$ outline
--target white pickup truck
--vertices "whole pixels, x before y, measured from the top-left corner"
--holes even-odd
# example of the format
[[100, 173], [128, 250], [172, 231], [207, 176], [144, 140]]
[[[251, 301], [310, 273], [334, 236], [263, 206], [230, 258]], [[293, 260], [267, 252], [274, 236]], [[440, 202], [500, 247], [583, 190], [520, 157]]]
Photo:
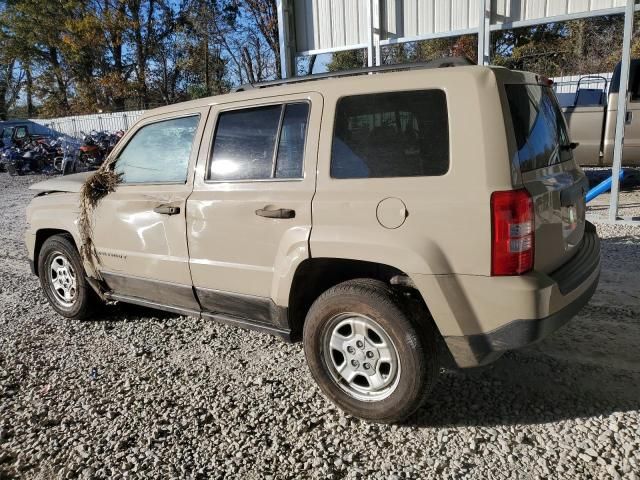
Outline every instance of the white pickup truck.
[[[569, 127], [571, 140], [578, 144], [573, 153], [575, 160], [582, 166], [611, 166], [612, 162], [620, 78], [620, 64], [618, 64], [609, 83], [605, 77], [588, 76], [581, 79], [572, 105], [566, 106], [562, 109]], [[640, 58], [631, 61], [623, 157], [622, 166], [633, 167], [640, 167]], [[600, 88], [582, 88], [581, 85], [586, 82], [599, 84]]]

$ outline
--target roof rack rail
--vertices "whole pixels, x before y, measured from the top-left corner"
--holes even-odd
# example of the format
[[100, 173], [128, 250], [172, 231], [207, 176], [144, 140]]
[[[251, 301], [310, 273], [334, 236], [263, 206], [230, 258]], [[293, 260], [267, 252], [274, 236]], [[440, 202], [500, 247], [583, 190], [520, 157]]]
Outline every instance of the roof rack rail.
[[304, 82], [337, 77], [344, 77], [384, 72], [410, 70], [439, 68], [475, 65], [471, 60], [463, 56], [453, 56], [440, 58], [426, 62], [386, 65], [332, 72], [302, 76], [263, 82], [253, 84], [249, 83], [241, 85], [232, 90], [234, 92], [239, 92], [253, 89]]

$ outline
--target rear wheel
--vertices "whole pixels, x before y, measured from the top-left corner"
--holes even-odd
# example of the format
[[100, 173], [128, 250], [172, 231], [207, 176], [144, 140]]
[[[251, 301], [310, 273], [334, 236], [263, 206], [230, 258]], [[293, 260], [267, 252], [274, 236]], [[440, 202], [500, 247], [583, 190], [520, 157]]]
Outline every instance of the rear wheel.
[[342, 283], [328, 290], [315, 301], [308, 314], [305, 322], [303, 338], [306, 358], [312, 374], [325, 395], [347, 413], [368, 420], [387, 423], [399, 422], [417, 410], [426, 398], [437, 378], [439, 367], [435, 339], [428, 318], [412, 318], [402, 299], [385, 283], [363, 278]]
[[41, 248], [38, 260], [38, 269], [40, 282], [49, 302], [58, 313], [68, 318], [82, 319], [88, 317], [93, 306], [98, 302], [95, 294], [86, 280], [81, 258], [74, 245], [67, 235], [56, 235], [47, 239]]

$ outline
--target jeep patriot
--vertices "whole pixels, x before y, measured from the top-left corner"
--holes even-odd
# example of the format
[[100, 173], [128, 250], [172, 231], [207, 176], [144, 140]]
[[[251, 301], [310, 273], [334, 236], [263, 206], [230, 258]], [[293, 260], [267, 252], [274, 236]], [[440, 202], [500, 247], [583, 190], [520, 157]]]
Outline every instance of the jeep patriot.
[[591, 298], [600, 277], [600, 247], [595, 228], [585, 220], [586, 177], [575, 161], [564, 118], [547, 80], [534, 74], [492, 67], [419, 68], [397, 67], [276, 82], [214, 97], [148, 110], [110, 155], [121, 182], [94, 208], [92, 238], [98, 260], [97, 268], [78, 253], [83, 241], [78, 229], [79, 191], [90, 173], [49, 180], [32, 186], [38, 192], [28, 208], [26, 240], [31, 264], [52, 307], [64, 317], [87, 318], [99, 299], [137, 304], [275, 334], [289, 341], [302, 340], [309, 370], [326, 396], [349, 414], [372, 421], [397, 422], [416, 411], [430, 391], [444, 362], [451, 359], [461, 368], [484, 366], [506, 352], [542, 339], [568, 321]]

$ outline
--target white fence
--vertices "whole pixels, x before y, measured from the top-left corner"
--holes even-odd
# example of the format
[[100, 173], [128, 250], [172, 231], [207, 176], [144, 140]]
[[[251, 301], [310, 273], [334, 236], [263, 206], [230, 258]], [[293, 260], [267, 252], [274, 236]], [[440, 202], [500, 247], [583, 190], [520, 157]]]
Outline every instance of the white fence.
[[111, 131], [126, 130], [135, 123], [140, 116], [145, 112], [143, 110], [125, 112], [96, 114], [88, 115], [63, 117], [51, 119], [30, 119], [30, 121], [43, 126], [49, 129], [52, 135], [67, 135], [71, 137], [79, 139], [83, 138], [83, 132], [88, 134], [91, 130], [104, 131]]

